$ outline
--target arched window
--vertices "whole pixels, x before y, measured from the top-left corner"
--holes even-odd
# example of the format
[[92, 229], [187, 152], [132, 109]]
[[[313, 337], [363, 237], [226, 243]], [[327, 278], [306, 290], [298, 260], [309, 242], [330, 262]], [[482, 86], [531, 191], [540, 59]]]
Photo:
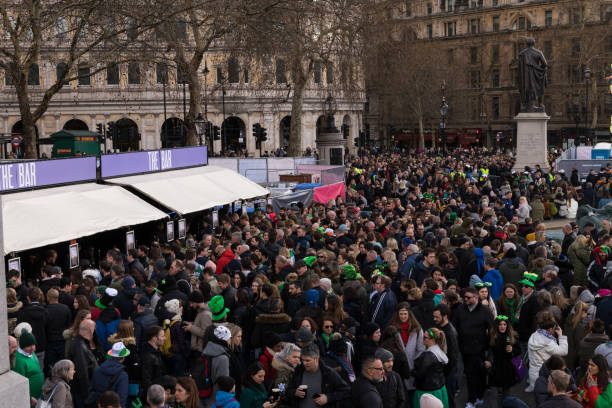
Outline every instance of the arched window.
[[40, 85], [40, 81], [39, 68], [38, 64], [34, 63], [30, 68], [29, 72], [28, 73], [28, 85], [32, 86], [36, 86]]
[[55, 23], [55, 34], [56, 38], [66, 38], [68, 30], [68, 22], [66, 18], [64, 17], [58, 17]]
[[129, 63], [128, 68], [128, 84], [133, 85], [140, 85], [141, 83], [141, 75], [140, 66], [138, 62], [133, 61]]
[[235, 57], [230, 57], [228, 61], [228, 79], [229, 83], [235, 84], [240, 82], [240, 65], [237, 58]]
[[66, 63], [62, 61], [63, 62], [59, 62], [56, 66], [56, 80], [57, 80], [66, 72], [68, 68]]
[[86, 62], [81, 62], [78, 66], [78, 85], [81, 86], [90, 86], [91, 84], [91, 70], [89, 64]]

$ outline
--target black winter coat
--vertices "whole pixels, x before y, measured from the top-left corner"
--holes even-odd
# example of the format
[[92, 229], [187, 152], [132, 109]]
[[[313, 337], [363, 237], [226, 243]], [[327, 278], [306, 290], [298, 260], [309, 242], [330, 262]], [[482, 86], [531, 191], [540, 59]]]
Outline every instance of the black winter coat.
[[514, 356], [520, 354], [520, 347], [516, 344], [512, 345], [512, 351], [508, 353], [505, 347], [509, 344], [507, 336], [503, 335], [498, 335], [495, 344], [488, 349], [485, 359], [493, 364], [489, 372], [489, 384], [495, 386], [505, 388], [509, 388], [518, 382], [515, 371], [511, 361]]
[[525, 303], [521, 308], [519, 321], [517, 325], [517, 329], [519, 334], [519, 338], [521, 342], [527, 342], [529, 338], [535, 329], [535, 319], [536, 315], [539, 310], [539, 306], [534, 292]]
[[466, 304], [459, 305], [453, 316], [453, 326], [457, 329], [460, 350], [463, 355], [482, 355], [488, 347], [488, 330], [491, 326], [493, 322], [493, 317], [489, 308], [484, 306], [479, 302], [473, 311], [470, 312]]
[[75, 367], [75, 373], [71, 385], [72, 391], [86, 398], [91, 379], [95, 370], [98, 366], [97, 361], [95, 356], [89, 347], [88, 341], [79, 335], [73, 339], [71, 341], [68, 347], [66, 358], [72, 361]]
[[[321, 393], [326, 395], [328, 399], [328, 403], [323, 407], [337, 407], [341, 406], [343, 401], [349, 398], [350, 394], [350, 387], [340, 376], [340, 375], [328, 367], [321, 361], [319, 361], [319, 369], [321, 372], [322, 385], [321, 383]], [[293, 407], [298, 407], [300, 399], [295, 396], [295, 392], [300, 384], [302, 384], [302, 377], [304, 373], [304, 369], [303, 365], [299, 365], [296, 369], [292, 378], [288, 385], [285, 393], [292, 403]]]
[[433, 352], [429, 351], [425, 351], [415, 360], [413, 373], [415, 378], [415, 386], [417, 390], [426, 391], [431, 391], [436, 390], [444, 386], [445, 384], [444, 364], [440, 362]]
[[145, 393], [144, 395], [146, 398], [146, 392], [151, 384], [165, 374], [165, 368], [160, 350], [154, 349], [147, 341], [140, 352], [141, 380], [141, 390]]
[[291, 321], [291, 317], [285, 313], [263, 313], [265, 314], [260, 314], [256, 317], [254, 329], [251, 335], [251, 344], [253, 348], [257, 348], [264, 347], [266, 344], [267, 334], [271, 332], [276, 333], [280, 335], [289, 331]]
[[42, 352], [46, 350], [47, 340], [47, 326], [49, 317], [47, 309], [42, 306], [37, 302], [28, 304], [21, 309], [18, 315], [17, 323], [26, 322], [30, 324], [32, 328], [32, 333], [36, 339], [37, 343], [36, 350], [38, 352]]
[[384, 408], [392, 408], [403, 407], [406, 399], [406, 396], [403, 381], [400, 375], [394, 371], [385, 374], [385, 377], [382, 382], [375, 385], [382, 399]]
[[382, 397], [376, 387], [371, 381], [361, 375], [352, 385], [351, 396], [351, 406], [357, 408], [384, 408]]

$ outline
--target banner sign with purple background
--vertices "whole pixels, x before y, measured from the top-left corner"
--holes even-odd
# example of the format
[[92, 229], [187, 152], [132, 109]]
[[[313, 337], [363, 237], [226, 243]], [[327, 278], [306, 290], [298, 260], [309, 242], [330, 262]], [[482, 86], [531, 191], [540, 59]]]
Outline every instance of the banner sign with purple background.
[[198, 146], [192, 147], [169, 149], [102, 155], [101, 160], [101, 177], [105, 178], [170, 170], [188, 167], [207, 165], [207, 146]]
[[4, 192], [23, 189], [28, 189], [52, 185], [79, 182], [87, 181], [96, 179], [96, 156], [89, 157], [59, 159], [53, 160], [28, 161], [0, 164], [0, 192]]

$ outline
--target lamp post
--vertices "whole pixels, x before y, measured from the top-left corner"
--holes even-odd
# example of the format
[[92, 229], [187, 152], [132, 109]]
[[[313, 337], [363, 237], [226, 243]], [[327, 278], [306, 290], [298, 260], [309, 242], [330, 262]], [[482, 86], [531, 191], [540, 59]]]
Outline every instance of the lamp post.
[[194, 124], [198, 133], [199, 139], [199, 145], [202, 146], [202, 136], [205, 132], [204, 131], [204, 127], [206, 123], [206, 120], [202, 117], [201, 112], [194, 121]]
[[[483, 123], [483, 129], [486, 124], [487, 116], [486, 112], [484, 112], [484, 106], [483, 109], [480, 115], [481, 122]], [[488, 135], [485, 135], [481, 134], [481, 140], [484, 136], [485, 140], [485, 142], [484, 144], [488, 146]]]
[[208, 96], [207, 89], [207, 76], [210, 72], [207, 66], [207, 63], [205, 59], [205, 66], [203, 72], [204, 78], [204, 80], [205, 104], [204, 119], [208, 122], [207, 113]]
[[166, 121], [167, 121], [167, 117], [166, 94], [166, 88], [168, 76], [167, 65], [165, 67], [165, 71], [162, 75], [163, 91], [163, 103], [164, 119], [162, 141], [162, 147], [166, 147], [167, 139], [167, 129], [168, 125]]
[[446, 116], [448, 111], [449, 106], [445, 98], [445, 81], [442, 86], [442, 101], [440, 105], [440, 112], [442, 120], [440, 127], [441, 128], [443, 133], [442, 136], [442, 141], [444, 145], [444, 150], [445, 152], [447, 147], [446, 144], [446, 136], [445, 131], [446, 123], [445, 125], [446, 120]]
[[327, 133], [337, 133], [338, 131], [335, 125], [335, 121], [334, 114], [336, 113], [337, 107], [335, 99], [330, 95], [325, 99], [323, 108], [327, 121]]
[[579, 108], [577, 102], [575, 102], [573, 112], [573, 117], [575, 124], [575, 139], [578, 139], [578, 143], [580, 143], [580, 139], [578, 135], [578, 128], [580, 121], [580, 115]]
[[[585, 132], [588, 134], [587, 130], [589, 126], [588, 125], [589, 100], [589, 86], [591, 74], [591, 71], [589, 67], [586, 67], [584, 72], [585, 80], [585, 97], [586, 101], [584, 123]], [[592, 140], [589, 140], [589, 143], [592, 144]]]

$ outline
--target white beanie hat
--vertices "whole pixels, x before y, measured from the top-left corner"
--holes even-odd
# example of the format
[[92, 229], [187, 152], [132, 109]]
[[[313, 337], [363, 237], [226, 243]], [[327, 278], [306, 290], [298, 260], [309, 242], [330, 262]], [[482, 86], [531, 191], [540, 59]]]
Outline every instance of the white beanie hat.
[[32, 333], [32, 328], [30, 324], [26, 322], [22, 322], [17, 325], [14, 330], [14, 335], [16, 339], [19, 339], [23, 331], [23, 329], [25, 329], [30, 333]]
[[219, 339], [225, 341], [229, 341], [231, 338], [231, 334], [230, 330], [226, 327], [222, 325], [218, 325], [214, 330], [214, 335]]
[[439, 399], [434, 396], [430, 394], [423, 394], [420, 399], [420, 407], [423, 408], [443, 408], [443, 404]]
[[175, 315], [179, 315], [180, 313], [180, 303], [178, 299], [172, 299], [165, 302], [164, 305], [167, 311]]

